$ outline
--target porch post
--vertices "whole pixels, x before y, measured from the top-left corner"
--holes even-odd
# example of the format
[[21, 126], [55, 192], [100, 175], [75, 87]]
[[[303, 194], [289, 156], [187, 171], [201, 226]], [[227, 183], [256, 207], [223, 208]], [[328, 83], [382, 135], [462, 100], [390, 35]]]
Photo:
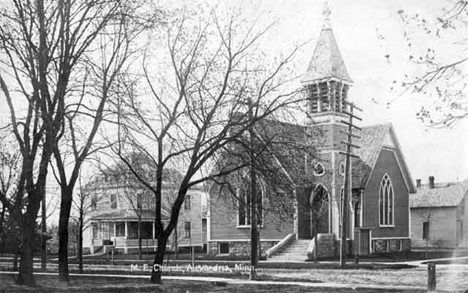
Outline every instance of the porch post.
[[154, 219], [152, 223], [153, 225], [153, 251], [156, 252], [156, 245], [157, 241], [154, 239], [156, 239], [155, 234], [156, 236], [156, 227]]
[[298, 236], [298, 219], [299, 209], [298, 204], [297, 193], [296, 189], [293, 190], [294, 200], [294, 212], [293, 229], [293, 233], [295, 234], [295, 238], [296, 240], [299, 239]]
[[125, 237], [124, 252], [126, 255], [128, 252], [127, 244], [128, 234], [128, 223], [127, 221], [123, 222], [125, 223]]

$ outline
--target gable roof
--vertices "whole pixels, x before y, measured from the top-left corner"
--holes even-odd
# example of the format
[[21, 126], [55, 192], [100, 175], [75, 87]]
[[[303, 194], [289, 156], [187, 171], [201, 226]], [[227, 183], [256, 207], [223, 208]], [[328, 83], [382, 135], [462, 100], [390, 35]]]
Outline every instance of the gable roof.
[[332, 78], [335, 78], [351, 83], [353, 82], [349, 75], [336, 41], [334, 34], [330, 25], [325, 25], [322, 30], [320, 35], [307, 71], [301, 82], [307, 82]]
[[[267, 146], [268, 154], [264, 156], [263, 161], [270, 163], [275, 161], [279, 168], [276, 169], [276, 177], [286, 176], [288, 180], [294, 184], [304, 184], [309, 185], [314, 183], [313, 175], [308, 173], [309, 166], [305, 164], [307, 155], [312, 160], [317, 154], [313, 148], [321, 148], [321, 144], [330, 144], [331, 135], [326, 134], [327, 129], [322, 129], [319, 124], [313, 127], [282, 122], [275, 120], [266, 119], [255, 125], [255, 132], [261, 139], [263, 147]], [[391, 123], [363, 127], [358, 140], [352, 142], [360, 147], [353, 152], [360, 158], [352, 159], [352, 188], [365, 188], [375, 166], [382, 148], [391, 148], [395, 153], [403, 177], [410, 193], [415, 193], [416, 189], [413, 182]], [[268, 141], [273, 137], [274, 141]], [[306, 164], [311, 164], [308, 160]], [[388, 141], [392, 142], [390, 145]], [[303, 147], [297, 147], [299, 145]]]
[[359, 135], [361, 139], [357, 139], [354, 143], [361, 148], [354, 150], [354, 154], [360, 158], [352, 160], [352, 184], [353, 188], [365, 188], [377, 161], [381, 150], [385, 145], [386, 138], [390, 136], [395, 145], [392, 149], [394, 150], [404, 179], [410, 193], [415, 193], [416, 190], [408, 168], [391, 123], [386, 123], [363, 127]]
[[461, 182], [454, 183], [450, 183], [438, 184], [433, 188], [431, 189], [426, 186], [419, 189], [418, 190], [417, 194], [411, 195], [410, 198], [410, 208], [427, 207], [445, 207], [458, 206], [461, 201], [468, 190], [468, 179]]
[[[275, 161], [280, 168], [281, 173], [288, 178], [286, 179], [294, 184], [301, 184], [312, 179], [305, 176], [306, 172], [305, 159], [306, 156], [311, 157], [315, 156], [313, 140], [313, 130], [307, 126], [278, 121], [276, 120], [265, 119], [255, 126], [255, 130], [258, 135], [267, 148], [269, 155], [265, 159]], [[275, 177], [282, 176], [278, 172]]]

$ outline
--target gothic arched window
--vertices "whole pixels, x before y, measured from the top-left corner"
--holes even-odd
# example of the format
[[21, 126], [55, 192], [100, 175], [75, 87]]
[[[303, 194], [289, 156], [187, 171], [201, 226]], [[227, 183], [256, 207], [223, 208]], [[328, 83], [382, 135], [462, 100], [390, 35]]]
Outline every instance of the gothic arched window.
[[379, 190], [379, 222], [381, 226], [394, 226], [394, 193], [392, 184], [389, 175], [385, 174], [382, 179]]
[[[237, 189], [238, 207], [238, 226], [245, 227], [250, 226], [251, 222], [251, 200], [250, 183], [249, 179], [243, 177], [243, 181]], [[257, 200], [257, 221], [258, 225], [263, 225], [263, 187], [258, 181], [256, 186]]]

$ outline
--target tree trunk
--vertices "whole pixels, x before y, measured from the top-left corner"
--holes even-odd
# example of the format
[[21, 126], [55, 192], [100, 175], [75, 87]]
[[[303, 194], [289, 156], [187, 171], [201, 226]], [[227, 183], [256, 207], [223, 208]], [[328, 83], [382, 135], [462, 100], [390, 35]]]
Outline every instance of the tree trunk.
[[141, 260], [142, 258], [142, 245], [141, 228], [141, 213], [140, 216], [138, 218], [138, 260]]
[[81, 274], [83, 273], [83, 227], [84, 225], [83, 220], [84, 222], [83, 215], [83, 210], [80, 210], [79, 228], [78, 235], [78, 263], [79, 267], [78, 267], [80, 275]]
[[178, 235], [177, 224], [174, 229], [174, 244], [175, 252], [174, 250], [175, 256], [176, 261], [178, 258]]
[[313, 256], [314, 258], [314, 262], [317, 262], [318, 260], [317, 251], [318, 253], [318, 241], [317, 236], [318, 236], [317, 232], [318, 226], [317, 221], [318, 223], [318, 219], [313, 219], [314, 221], [314, 225], [313, 223], [314, 228], [313, 230], [314, 248]]
[[47, 267], [47, 240], [46, 213], [46, 200], [45, 193], [42, 201], [41, 222], [41, 271], [45, 271]]
[[2, 205], [2, 211], [0, 215], [0, 239], [1, 243], [0, 250], [0, 256], [3, 256], [3, 254], [5, 247], [5, 242], [4, 231], [6, 231], [3, 226], [4, 225], [5, 211], [6, 207]]
[[[250, 158], [250, 198], [251, 218], [250, 222], [251, 226], [250, 228], [251, 236], [251, 243], [250, 270], [250, 279], [255, 281], [256, 277], [256, 270], [258, 263], [258, 242], [257, 215], [258, 212], [257, 207], [257, 192], [255, 166], [255, 161], [254, 144], [253, 137], [254, 139], [253, 126], [249, 127], [250, 148], [249, 152]], [[253, 118], [252, 113], [252, 102], [249, 98], [249, 119], [251, 122]]]
[[70, 281], [69, 275], [68, 260], [68, 241], [69, 233], [68, 229], [72, 200], [72, 190], [68, 188], [64, 188], [62, 191], [62, 195], [60, 208], [59, 225], [59, 281], [68, 282]]
[[22, 227], [22, 243], [20, 251], [20, 255], [21, 257], [20, 261], [19, 274], [16, 283], [22, 285], [26, 285], [32, 287], [36, 285], [35, 279], [33, 275], [33, 263], [34, 245], [35, 227], [35, 223], [34, 218], [32, 221], [28, 216], [28, 219], [24, 221], [24, 227]]
[[14, 271], [18, 271], [18, 256], [19, 254], [18, 249], [16, 246], [13, 260], [13, 269]]
[[152, 283], [158, 284], [162, 284], [161, 272], [165, 253], [166, 247], [166, 243], [167, 239], [163, 236], [159, 236], [161, 237], [158, 237], [158, 245], [157, 247], [152, 269], [150, 281]]

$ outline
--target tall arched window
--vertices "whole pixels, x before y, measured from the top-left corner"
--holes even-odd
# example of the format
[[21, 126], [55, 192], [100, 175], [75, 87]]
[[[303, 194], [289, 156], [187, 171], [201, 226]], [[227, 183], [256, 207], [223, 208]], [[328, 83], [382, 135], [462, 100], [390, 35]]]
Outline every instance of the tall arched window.
[[379, 193], [379, 214], [380, 222], [379, 220], [381, 226], [390, 226], [394, 225], [394, 193], [392, 184], [389, 175], [385, 174], [382, 179], [380, 186]]
[[[250, 182], [248, 178], [243, 178], [244, 180], [237, 189], [238, 205], [238, 226], [242, 226], [246, 227], [250, 226], [251, 222], [251, 201]], [[257, 182], [256, 188], [257, 198], [257, 221], [258, 225], [263, 225], [263, 187], [261, 183]]]

